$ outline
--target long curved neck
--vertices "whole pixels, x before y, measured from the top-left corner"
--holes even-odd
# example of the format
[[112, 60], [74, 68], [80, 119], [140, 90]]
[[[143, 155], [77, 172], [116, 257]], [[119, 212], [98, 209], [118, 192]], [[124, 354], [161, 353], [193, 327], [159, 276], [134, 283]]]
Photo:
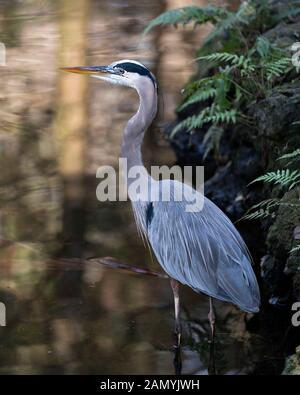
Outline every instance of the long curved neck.
[[138, 93], [140, 101], [138, 111], [128, 122], [124, 130], [121, 151], [121, 157], [127, 159], [127, 166], [128, 170], [134, 166], [143, 166], [141, 148], [145, 132], [153, 121], [157, 111], [157, 91], [150, 79], [149, 81], [145, 81], [141, 86], [136, 89]]

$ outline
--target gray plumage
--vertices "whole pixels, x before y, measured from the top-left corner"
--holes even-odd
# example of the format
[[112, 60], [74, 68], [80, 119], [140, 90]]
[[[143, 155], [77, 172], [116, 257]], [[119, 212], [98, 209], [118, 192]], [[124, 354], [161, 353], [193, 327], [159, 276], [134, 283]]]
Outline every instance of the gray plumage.
[[[204, 208], [198, 212], [186, 212], [185, 207], [194, 197], [195, 191], [190, 190], [191, 198], [180, 201], [174, 201], [175, 189], [182, 190], [182, 185], [177, 181], [170, 180], [154, 181], [148, 174], [143, 182], [150, 184], [161, 191], [163, 183], [169, 183], [171, 187], [171, 201], [137, 202], [133, 200], [132, 205], [137, 225], [140, 232], [149, 243], [158, 261], [167, 274], [181, 283], [189, 286], [196, 291], [224, 301], [233, 303], [243, 310], [249, 312], [255, 312], [259, 311], [260, 297], [258, 285], [251, 264], [251, 258], [244, 242], [239, 233], [226, 215], [212, 202], [204, 197]], [[125, 127], [122, 148], [122, 157], [126, 157], [128, 161], [128, 167], [136, 165], [143, 165], [141, 155], [141, 146], [144, 134], [156, 114], [156, 107], [157, 99], [156, 88], [143, 79], [147, 77], [140, 77], [143, 81], [135, 86], [140, 96], [140, 106], [138, 111]], [[184, 199], [188, 193], [191, 187], [185, 185]], [[152, 214], [149, 219], [149, 206]]]
[[[204, 208], [198, 212], [185, 212], [186, 204], [193, 200], [195, 192], [191, 187], [184, 185], [184, 200], [175, 202], [174, 196], [178, 190], [183, 188], [183, 184], [177, 181], [168, 180], [158, 181], [153, 180], [145, 170], [142, 182], [159, 191], [168, 182], [171, 189], [171, 201], [138, 201], [129, 193], [132, 203], [133, 210], [139, 232], [150, 245], [162, 267], [171, 278], [189, 286], [196, 291], [224, 301], [233, 303], [243, 310], [249, 312], [258, 312], [260, 303], [260, 295], [258, 285], [251, 264], [251, 259], [246, 246], [239, 233], [226, 215], [213, 203], [208, 199], [204, 197]], [[143, 166], [141, 151], [141, 147], [144, 135], [156, 114], [157, 108], [157, 88], [155, 78], [147, 68], [138, 62], [130, 60], [124, 60], [105, 66], [68, 68], [67, 71], [87, 73], [96, 78], [102, 79], [112, 83], [133, 87], [138, 93], [140, 101], [137, 113], [128, 121], [123, 134], [122, 149], [121, 156], [127, 159], [128, 170], [134, 166]], [[127, 181], [129, 188], [133, 181], [128, 177]]]
[[[198, 212], [185, 212], [186, 205], [193, 199], [184, 199], [180, 201], [174, 201], [174, 189], [181, 189], [182, 185], [178, 181], [164, 180], [159, 182], [155, 181], [156, 188], [161, 189], [163, 183], [171, 183], [171, 202], [162, 201], [150, 202], [132, 202], [133, 209], [137, 225], [141, 234], [149, 243], [158, 261], [167, 274], [181, 283], [189, 286], [196, 291], [218, 299], [235, 304], [241, 309], [247, 312], [258, 312], [260, 301], [259, 288], [251, 264], [251, 258], [244, 242], [239, 233], [226, 215], [212, 202], [204, 197], [204, 205], [202, 210]], [[185, 186], [185, 197], [190, 187]], [[194, 197], [195, 191], [191, 191], [191, 197]], [[151, 207], [151, 214], [149, 218], [149, 207]]]

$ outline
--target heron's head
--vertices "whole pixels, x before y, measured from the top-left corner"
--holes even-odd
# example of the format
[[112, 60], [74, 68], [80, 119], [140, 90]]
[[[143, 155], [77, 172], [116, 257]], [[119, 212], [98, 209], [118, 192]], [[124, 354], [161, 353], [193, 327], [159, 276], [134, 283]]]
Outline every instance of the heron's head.
[[83, 74], [87, 74], [95, 78], [107, 81], [111, 83], [120, 85], [127, 86], [137, 89], [144, 84], [151, 82], [156, 89], [156, 81], [154, 76], [149, 70], [149, 69], [139, 62], [133, 60], [129, 60], [125, 59], [125, 60], [116, 61], [107, 66], [97, 66], [75, 67], [66, 67], [62, 69], [65, 71]]

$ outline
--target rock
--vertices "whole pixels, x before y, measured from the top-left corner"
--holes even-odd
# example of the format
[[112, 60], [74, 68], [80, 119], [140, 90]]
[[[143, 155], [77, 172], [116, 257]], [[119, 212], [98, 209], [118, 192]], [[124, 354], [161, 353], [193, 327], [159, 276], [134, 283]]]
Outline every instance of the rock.
[[248, 146], [244, 145], [239, 148], [236, 152], [233, 163], [233, 170], [235, 174], [243, 179], [248, 182], [252, 181], [258, 174], [261, 169], [260, 162], [260, 156], [256, 150], [252, 146]]
[[300, 22], [298, 16], [298, 20], [294, 23], [290, 23], [282, 22], [272, 29], [266, 32], [264, 35], [270, 42], [280, 48], [285, 49], [290, 48], [293, 43], [299, 41]]
[[299, 345], [296, 349], [296, 353], [291, 356], [287, 358], [284, 369], [282, 373], [282, 375], [300, 375], [300, 347]]
[[274, 222], [271, 226], [268, 233], [267, 238], [267, 243], [268, 247], [272, 250], [274, 255], [280, 256], [288, 253], [292, 247], [294, 236], [293, 236], [295, 227], [300, 224], [300, 219], [299, 200], [298, 193], [296, 189], [286, 192], [282, 200], [283, 205], [280, 206]]
[[300, 92], [300, 78], [290, 83], [283, 85], [278, 88], [274, 88], [266, 98], [257, 102], [251, 103], [249, 106], [249, 115], [253, 117], [257, 125], [259, 135], [262, 136], [274, 139], [284, 138], [286, 131], [290, 128], [292, 123], [299, 120]]
[[[273, 266], [273, 274], [272, 275], [276, 277], [276, 281], [273, 282], [273, 286], [285, 290], [289, 285], [290, 279], [292, 282], [291, 287], [293, 296], [296, 300], [300, 300], [300, 274], [299, 270], [300, 264], [300, 256], [288, 254], [292, 247], [294, 238], [298, 235], [297, 229], [298, 230], [300, 222], [300, 213], [299, 206], [295, 205], [299, 203], [299, 197], [296, 189], [285, 193], [282, 201], [285, 205], [280, 206], [274, 223], [270, 226], [266, 241], [269, 249], [272, 253], [273, 261], [279, 263]], [[268, 284], [272, 283], [274, 279], [269, 279]]]
[[235, 199], [237, 195], [241, 188], [241, 184], [238, 180], [233, 173], [232, 168], [232, 164], [228, 163], [227, 165], [217, 170], [213, 177], [210, 178], [205, 184], [205, 195], [212, 200], [222, 209], [225, 210]]

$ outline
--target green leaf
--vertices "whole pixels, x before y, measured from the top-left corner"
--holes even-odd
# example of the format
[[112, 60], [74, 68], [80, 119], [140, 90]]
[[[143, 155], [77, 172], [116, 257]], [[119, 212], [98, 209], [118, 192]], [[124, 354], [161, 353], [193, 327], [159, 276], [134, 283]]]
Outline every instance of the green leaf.
[[237, 12], [231, 12], [227, 11], [226, 17], [218, 23], [215, 28], [208, 36], [204, 42], [207, 43], [212, 40], [226, 32], [230, 30], [235, 31], [241, 26], [246, 26], [250, 24], [256, 15], [256, 8], [257, 4], [250, 0], [251, 1], [243, 1], [240, 6]]
[[251, 207], [241, 219], [242, 220], [249, 220], [265, 218], [270, 217], [270, 216], [274, 218], [276, 214], [276, 209], [280, 204], [280, 200], [278, 199], [270, 198], [256, 204]]
[[206, 160], [205, 159], [210, 152], [213, 151], [216, 153], [219, 151], [220, 142], [222, 137], [224, 133], [224, 129], [215, 125], [212, 125], [208, 130], [205, 135], [203, 140], [203, 144], [206, 145], [206, 149], [204, 154], [203, 156], [203, 160]]
[[300, 171], [296, 170], [293, 170], [288, 169], [284, 170], [280, 170], [269, 172], [259, 177], [252, 181], [249, 185], [256, 182], [262, 181], [266, 183], [272, 183], [281, 185], [283, 187], [287, 187], [290, 189], [294, 188], [294, 187], [300, 183]]
[[239, 113], [236, 109], [225, 110], [221, 110], [221, 109], [218, 105], [212, 104], [211, 106], [203, 109], [198, 115], [194, 115], [186, 119], [178, 124], [173, 130], [170, 137], [172, 138], [175, 134], [181, 130], [186, 129], [189, 133], [194, 129], [198, 129], [207, 123], [218, 124], [224, 123], [222, 124], [236, 123], [236, 120]]
[[254, 49], [257, 51], [261, 58], [267, 58], [267, 57], [269, 54], [271, 46], [271, 44], [269, 40], [262, 36], [259, 36], [256, 41], [256, 43]]
[[253, 220], [266, 218], [271, 216], [272, 217], [274, 218], [275, 217], [275, 213], [274, 212], [270, 212], [269, 209], [262, 209], [262, 208], [260, 209], [248, 214], [246, 214], [240, 219], [243, 220]]
[[225, 73], [228, 74], [234, 68], [240, 69], [242, 76], [248, 76], [255, 71], [256, 67], [251, 58], [247, 57], [244, 55], [239, 55], [231, 53], [225, 52], [219, 52], [200, 57], [196, 60], [205, 61], [219, 63], [224, 63], [230, 65], [231, 68], [225, 69]]
[[200, 91], [198, 91], [189, 97], [187, 101], [182, 105], [180, 106], [178, 110], [180, 111], [192, 104], [203, 101], [205, 101], [212, 98], [216, 95], [217, 90], [215, 88], [209, 87], [208, 88]]
[[289, 253], [292, 254], [299, 252], [300, 252], [300, 244], [297, 245], [290, 250]]
[[297, 149], [290, 153], [285, 154], [279, 157], [277, 160], [292, 159], [299, 159], [300, 161], [300, 148]]
[[292, 68], [291, 58], [287, 57], [281, 57], [283, 58], [268, 63], [265, 65], [266, 69], [266, 75], [268, 80], [271, 80], [276, 77], [279, 77], [284, 74]]
[[231, 84], [229, 80], [227, 79], [221, 78], [217, 80], [216, 81], [216, 93], [215, 98], [216, 96], [215, 103], [223, 110], [228, 109], [230, 108], [231, 104], [227, 98], [228, 92], [229, 94]]
[[190, 6], [181, 8], [170, 10], [160, 15], [151, 21], [146, 28], [143, 33], [144, 36], [151, 31], [155, 27], [161, 25], [176, 25], [180, 23], [184, 25], [189, 23], [193, 21], [197, 24], [202, 24], [208, 22], [216, 23], [222, 19], [226, 17], [227, 13], [226, 9], [220, 7], [216, 7], [210, 6], [201, 8], [196, 6]]

